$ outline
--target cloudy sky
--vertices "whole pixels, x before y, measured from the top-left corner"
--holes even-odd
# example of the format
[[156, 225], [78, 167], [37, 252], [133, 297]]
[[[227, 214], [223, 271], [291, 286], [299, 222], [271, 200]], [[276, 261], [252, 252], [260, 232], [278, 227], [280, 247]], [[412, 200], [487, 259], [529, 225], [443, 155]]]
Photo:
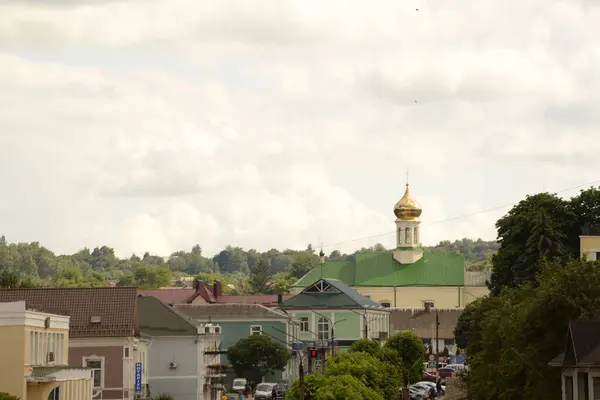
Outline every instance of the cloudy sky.
[[[394, 241], [393, 205], [402, 195], [408, 169], [413, 194], [423, 207], [422, 238], [426, 244], [464, 237], [495, 239], [494, 223], [509, 207], [476, 214], [480, 211], [508, 204], [541, 190], [555, 191], [600, 180], [598, 153], [600, 110], [600, 7], [596, 1], [513, 0], [267, 1], [243, 0], [0, 0], [0, 212], [0, 231], [11, 241], [37, 241], [57, 252], [74, 252], [85, 246], [113, 245], [119, 255], [145, 252], [162, 255], [199, 243], [209, 255], [228, 244], [250, 248], [304, 248], [310, 242], [345, 251], [379, 242], [391, 247]], [[561, 194], [572, 197], [579, 189], [570, 189]]]

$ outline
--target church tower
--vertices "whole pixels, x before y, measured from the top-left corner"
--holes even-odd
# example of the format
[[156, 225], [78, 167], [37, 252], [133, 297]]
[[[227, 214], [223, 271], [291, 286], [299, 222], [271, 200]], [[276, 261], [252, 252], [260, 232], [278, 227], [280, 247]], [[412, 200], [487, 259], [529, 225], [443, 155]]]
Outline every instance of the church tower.
[[404, 195], [396, 204], [394, 208], [394, 213], [396, 217], [396, 248], [393, 252], [395, 259], [402, 264], [410, 264], [416, 262], [422, 257], [423, 253], [420, 242], [420, 218], [422, 211], [420, 205], [411, 197], [409, 185], [407, 182]]

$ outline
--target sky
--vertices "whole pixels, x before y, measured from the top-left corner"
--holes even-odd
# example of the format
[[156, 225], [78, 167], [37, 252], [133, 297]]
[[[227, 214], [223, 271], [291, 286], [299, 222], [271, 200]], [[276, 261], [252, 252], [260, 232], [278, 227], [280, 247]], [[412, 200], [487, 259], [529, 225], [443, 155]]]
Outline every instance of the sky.
[[84, 247], [111, 245], [120, 257], [142, 252], [165, 256], [198, 243], [209, 256], [229, 245], [260, 250], [315, 247], [346, 252], [379, 242], [391, 248], [394, 243], [394, 204], [403, 195], [407, 171], [412, 193], [423, 208], [421, 238], [425, 245], [465, 237], [495, 240], [494, 222], [526, 195], [548, 190], [569, 197], [600, 179], [598, 155], [600, 110], [600, 2], [580, 0], [459, 0], [353, 1], [279, 0], [0, 0], [0, 234], [15, 242], [37, 241], [57, 253], [72, 253]]

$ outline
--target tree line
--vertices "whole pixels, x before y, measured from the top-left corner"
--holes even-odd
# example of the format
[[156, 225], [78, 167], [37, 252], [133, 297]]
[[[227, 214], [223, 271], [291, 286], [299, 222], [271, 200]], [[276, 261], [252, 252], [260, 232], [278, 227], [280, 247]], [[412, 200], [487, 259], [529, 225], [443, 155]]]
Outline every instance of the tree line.
[[[185, 285], [178, 277], [193, 276], [209, 281], [222, 280], [225, 293], [245, 294], [254, 293], [281, 293], [296, 280], [319, 264], [319, 256], [311, 244], [302, 250], [287, 249], [282, 251], [276, 249], [260, 252], [254, 249], [246, 250], [240, 247], [229, 246], [212, 256], [205, 256], [200, 245], [195, 245], [190, 251], [180, 250], [164, 258], [147, 252], [141, 256], [134, 254], [126, 259], [117, 257], [113, 248], [102, 246], [91, 249], [85, 248], [71, 255], [57, 255], [37, 242], [27, 243], [9, 243], [4, 236], [0, 236], [0, 287], [27, 287], [50, 286], [63, 287], [108, 286], [111, 281], [123, 286], [136, 286], [145, 290], [171, 285], [172, 280], [178, 285]], [[465, 238], [454, 242], [444, 241], [428, 249], [432, 251], [451, 250], [457, 249], [464, 253], [469, 267], [479, 268], [488, 261], [498, 247], [497, 243]], [[351, 254], [344, 254], [337, 250], [332, 250], [326, 258], [330, 260], [350, 260], [360, 251], [387, 251], [383, 245], [377, 244], [367, 248], [362, 248]]]
[[550, 400], [561, 398], [561, 368], [548, 367], [548, 362], [565, 350], [567, 328], [569, 320], [596, 318], [600, 309], [600, 262], [580, 259], [580, 234], [599, 234], [600, 216], [600, 188], [590, 188], [569, 199], [563, 199], [554, 194], [542, 193], [526, 197], [496, 223], [500, 247], [492, 259], [492, 275], [489, 283], [490, 295], [468, 305], [460, 317], [455, 330], [457, 345], [467, 351], [470, 369], [464, 383], [472, 400], [509, 400], [513, 399]]

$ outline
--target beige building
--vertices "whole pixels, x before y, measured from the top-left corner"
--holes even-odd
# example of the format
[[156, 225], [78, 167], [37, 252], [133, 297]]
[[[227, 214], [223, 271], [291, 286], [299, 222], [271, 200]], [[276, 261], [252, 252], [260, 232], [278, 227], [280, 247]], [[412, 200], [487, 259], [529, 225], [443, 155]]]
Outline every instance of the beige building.
[[396, 238], [396, 248], [392, 251], [358, 253], [351, 259], [325, 261], [322, 253], [322, 263], [295, 283], [290, 290], [290, 294], [296, 294], [323, 278], [337, 279], [357, 289], [359, 293], [388, 308], [415, 309], [422, 309], [426, 303], [438, 309], [462, 308], [471, 302], [489, 293], [485, 282], [491, 275], [487, 272], [466, 272], [464, 255], [456, 252], [428, 251], [423, 249], [420, 241], [421, 235], [421, 207], [412, 197], [407, 183], [404, 195], [394, 206]]
[[68, 367], [69, 347], [69, 316], [61, 315], [43, 310], [28, 308], [23, 300], [18, 302], [0, 303], [0, 352], [2, 361], [0, 365], [0, 392], [6, 392], [25, 400], [92, 400], [92, 370], [87, 368]]

